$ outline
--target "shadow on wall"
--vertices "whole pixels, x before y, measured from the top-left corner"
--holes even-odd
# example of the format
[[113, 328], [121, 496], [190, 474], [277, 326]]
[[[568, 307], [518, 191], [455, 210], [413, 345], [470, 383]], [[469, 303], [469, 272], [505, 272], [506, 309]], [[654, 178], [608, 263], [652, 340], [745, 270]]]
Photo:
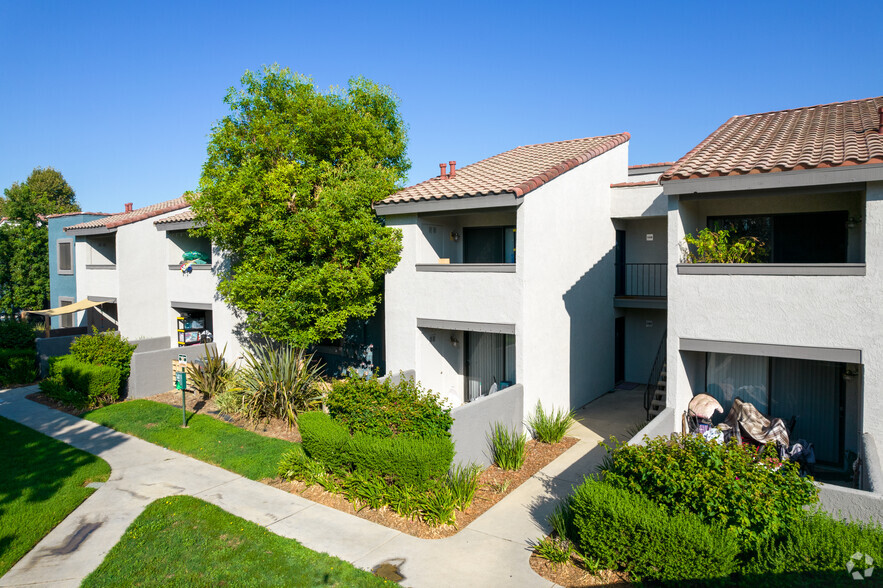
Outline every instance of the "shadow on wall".
[[570, 318], [569, 351], [568, 363], [570, 390], [570, 407], [578, 408], [613, 388], [614, 360], [614, 287], [615, 253], [612, 248], [562, 296]]

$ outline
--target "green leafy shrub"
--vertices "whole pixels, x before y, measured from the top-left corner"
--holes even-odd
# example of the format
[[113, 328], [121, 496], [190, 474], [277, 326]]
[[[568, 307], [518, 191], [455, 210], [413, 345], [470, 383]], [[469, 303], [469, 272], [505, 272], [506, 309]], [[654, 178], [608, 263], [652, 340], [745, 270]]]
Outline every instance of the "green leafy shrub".
[[452, 525], [456, 524], [456, 506], [457, 502], [455, 497], [449, 486], [445, 485], [440, 485], [429, 492], [423, 493], [420, 505], [420, 516], [423, 521], [431, 526], [448, 525]]
[[385, 504], [387, 483], [383, 480], [370, 472], [364, 472], [356, 471], [346, 477], [342, 485], [345, 495], [349, 501], [360, 506], [359, 510], [366, 507], [374, 509], [379, 509]]
[[137, 345], [130, 343], [117, 332], [110, 332], [100, 333], [95, 326], [91, 335], [85, 335], [77, 337], [70, 346], [70, 355], [81, 362], [101, 366], [115, 367], [119, 371], [121, 385], [127, 380], [130, 374], [130, 366], [131, 358]]
[[768, 254], [765, 244], [755, 237], [749, 236], [736, 237], [735, 240], [731, 240], [731, 231], [725, 229], [713, 230], [706, 227], [699, 231], [695, 237], [691, 234], [685, 235], [685, 241], [692, 249], [685, 248], [683, 262], [688, 263], [741, 263], [762, 262], [767, 260]]
[[61, 377], [61, 382], [73, 393], [72, 397], [75, 405], [85, 407], [94, 407], [109, 403], [118, 399], [119, 395], [121, 376], [120, 371], [117, 367], [102, 365], [96, 365], [80, 361], [72, 356], [64, 356], [51, 363], [50, 379], [58, 383], [57, 376]]
[[36, 361], [35, 351], [32, 349], [0, 349], [0, 386], [4, 386], [16, 384], [26, 384], [32, 382], [37, 378]]
[[223, 357], [226, 351], [226, 344], [220, 353], [215, 346], [207, 345], [205, 349], [205, 354], [199, 364], [187, 364], [187, 374], [188, 382], [192, 388], [206, 396], [214, 398], [219, 396], [226, 392], [235, 378], [236, 370], [234, 366], [227, 365]]
[[445, 476], [451, 465], [454, 453], [453, 443], [448, 438], [423, 438], [393, 437], [389, 438], [377, 437], [363, 433], [355, 433], [345, 447], [349, 462], [354, 470], [371, 473], [384, 478], [394, 484], [427, 487], [431, 480], [438, 479]]
[[309, 457], [321, 463], [329, 469], [339, 471], [344, 469], [348, 464], [348, 456], [347, 445], [351, 438], [347, 430], [344, 426], [332, 419], [327, 414], [317, 411], [312, 411], [300, 414], [297, 422], [303, 446]]
[[525, 456], [526, 433], [518, 434], [516, 430], [511, 430], [500, 423], [496, 423], [493, 428], [490, 440], [493, 461], [499, 467], [504, 470], [519, 470], [523, 464]]
[[412, 486], [387, 485], [385, 495], [385, 503], [398, 515], [408, 519], [413, 520], [419, 515], [422, 498], [422, 492]]
[[545, 443], [557, 443], [561, 441], [569, 429], [575, 422], [574, 413], [563, 409], [553, 410], [547, 414], [544, 410], [540, 401], [538, 401], [534, 414], [528, 418], [527, 425], [533, 431], [533, 435], [536, 440]]
[[0, 349], [34, 349], [36, 336], [36, 330], [33, 324], [27, 321], [11, 320], [0, 320]]
[[547, 519], [548, 522], [552, 529], [554, 535], [559, 538], [577, 541], [578, 537], [574, 523], [574, 515], [571, 507], [572, 501], [572, 497], [568, 496], [557, 505]]
[[47, 396], [65, 404], [78, 408], [86, 408], [86, 403], [79, 393], [73, 390], [65, 384], [62, 375], [58, 374], [46, 378], [39, 382], [39, 387], [40, 391]]
[[689, 513], [670, 514], [648, 498], [588, 477], [575, 491], [571, 503], [578, 540], [578, 549], [583, 555], [599, 559], [602, 568], [626, 570], [630, 575], [643, 580], [678, 581], [727, 577], [735, 570], [738, 548], [730, 533], [718, 525], [708, 524], [699, 517]]
[[790, 525], [786, 533], [780, 538], [766, 540], [741, 569], [742, 575], [747, 577], [780, 574], [823, 572], [842, 572], [847, 562], [855, 552], [868, 555], [876, 562], [883, 561], [883, 528], [874, 523], [844, 522], [835, 520], [823, 512], [809, 512]]
[[412, 379], [403, 377], [396, 385], [388, 379], [381, 382], [375, 374], [366, 380], [351, 372], [347, 379], [335, 382], [325, 401], [330, 414], [354, 433], [360, 432], [382, 437], [401, 435], [417, 437], [449, 437], [449, 430], [453, 422], [449, 408], [430, 390], [425, 390]]
[[800, 477], [796, 464], [791, 462], [779, 463], [775, 456], [775, 450], [770, 444], [760, 455], [752, 446], [735, 444], [720, 445], [695, 435], [646, 439], [646, 445], [620, 445], [614, 448], [607, 446], [608, 454], [601, 468], [606, 482], [613, 486], [645, 495], [671, 512], [693, 512], [709, 523], [717, 523], [733, 529], [742, 547], [748, 551], [760, 540], [778, 536], [803, 515], [803, 507], [817, 501], [818, 491], [810, 478]]
[[290, 428], [296, 422], [298, 414], [313, 407], [321, 396], [318, 386], [320, 379], [320, 368], [313, 360], [313, 356], [300, 349], [285, 345], [267, 344], [256, 344], [252, 349], [243, 351], [245, 366], [240, 372], [238, 383], [242, 390], [242, 411], [248, 420], [255, 422], [272, 417], [285, 418]]

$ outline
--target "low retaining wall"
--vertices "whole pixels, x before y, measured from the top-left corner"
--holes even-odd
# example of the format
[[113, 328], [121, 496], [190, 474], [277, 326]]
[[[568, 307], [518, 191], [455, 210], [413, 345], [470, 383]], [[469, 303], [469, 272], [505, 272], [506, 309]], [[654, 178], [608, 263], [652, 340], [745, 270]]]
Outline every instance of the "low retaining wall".
[[454, 464], [463, 465], [474, 463], [487, 467], [493, 462], [488, 437], [495, 423], [499, 422], [511, 429], [515, 428], [519, 434], [523, 431], [523, 421], [524, 393], [522, 384], [517, 384], [453, 409], [450, 415], [455, 419], [451, 428], [451, 436], [455, 446]]
[[163, 337], [152, 338], [146, 339], [130, 340], [131, 343], [136, 345], [135, 353], [141, 353], [169, 349], [171, 344], [171, 339], [168, 335]]
[[864, 433], [862, 437], [861, 457], [862, 463], [861, 473], [862, 471], [861, 488], [868, 491], [876, 493], [883, 493], [883, 470], [881, 466], [880, 456], [873, 436], [868, 433]]
[[45, 338], [40, 338], [36, 339], [36, 347], [39, 360], [40, 374], [42, 378], [48, 376], [48, 362], [49, 358], [62, 356], [68, 354], [72, 343], [77, 337], [77, 335], [69, 335], [69, 336]]
[[[147, 351], [142, 351], [144, 343], [153, 340], [142, 340], [132, 357], [130, 374], [127, 387], [126, 398], [133, 399], [148, 397], [174, 389], [172, 366], [172, 361], [177, 359], [179, 354], [187, 354], [188, 361], [192, 362], [206, 356], [206, 347], [210, 346], [216, 349], [214, 343], [195, 345], [185, 347], [165, 348]], [[168, 346], [169, 337], [165, 337]], [[146, 345], [149, 349], [151, 344]]]
[[413, 368], [408, 370], [405, 370], [394, 373], [391, 373], [385, 376], [378, 378], [378, 382], [383, 382], [389, 380], [391, 384], [396, 385], [404, 379], [409, 379], [413, 380], [416, 379], [416, 372]]
[[820, 483], [816, 483], [820, 490], [819, 495], [820, 505], [822, 509], [834, 517], [845, 520], [874, 521], [883, 524], [883, 495], [877, 493]]
[[655, 417], [630, 440], [628, 444], [637, 445], [644, 445], [644, 437], [652, 438], [660, 436], [669, 436], [675, 431], [674, 414], [674, 408], [667, 407]]

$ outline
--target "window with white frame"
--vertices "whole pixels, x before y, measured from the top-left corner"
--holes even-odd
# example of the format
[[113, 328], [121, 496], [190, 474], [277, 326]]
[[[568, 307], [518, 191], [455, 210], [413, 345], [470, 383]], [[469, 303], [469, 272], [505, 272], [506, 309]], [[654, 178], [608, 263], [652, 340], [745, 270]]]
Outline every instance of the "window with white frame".
[[[75, 326], [76, 313], [72, 313], [68, 314], [60, 315], [60, 324], [61, 328], [71, 328]], [[74, 298], [68, 297], [59, 297], [59, 306], [62, 307], [68, 306], [74, 303]]]
[[63, 275], [71, 275], [74, 273], [73, 268], [73, 239], [59, 239], [57, 242], [57, 273]]

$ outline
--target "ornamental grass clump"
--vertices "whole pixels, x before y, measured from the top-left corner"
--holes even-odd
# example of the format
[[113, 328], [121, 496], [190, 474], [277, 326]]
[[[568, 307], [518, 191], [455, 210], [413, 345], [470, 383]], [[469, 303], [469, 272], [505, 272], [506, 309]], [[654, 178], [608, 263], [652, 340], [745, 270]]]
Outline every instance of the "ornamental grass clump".
[[772, 444], [760, 450], [750, 445], [740, 445], [734, 440], [724, 446], [693, 434], [672, 437], [645, 438], [645, 445], [619, 445], [613, 440], [614, 446], [602, 444], [609, 452], [601, 466], [605, 482], [612, 486], [646, 496], [672, 513], [688, 512], [695, 514], [708, 524], [718, 524], [731, 529], [743, 550], [753, 551], [760, 542], [781, 535], [804, 515], [803, 507], [818, 502], [818, 491], [810, 477], [802, 477], [795, 462], [779, 462]]
[[227, 364], [224, 358], [226, 350], [226, 344], [220, 353], [214, 345], [206, 345], [205, 354], [199, 364], [187, 364], [187, 375], [190, 386], [205, 396], [213, 398], [220, 396], [228, 390], [234, 380], [236, 373], [235, 367]]
[[321, 397], [318, 385], [320, 381], [321, 368], [313, 360], [313, 356], [302, 349], [296, 349], [287, 345], [278, 345], [265, 343], [254, 345], [252, 349], [243, 351], [244, 365], [239, 374], [238, 385], [242, 390], [242, 412], [249, 421], [256, 422], [273, 417], [284, 418], [290, 428], [295, 425], [298, 414], [315, 406]]
[[501, 423], [496, 423], [493, 428], [490, 440], [493, 460], [496, 465], [504, 470], [518, 470], [522, 467], [525, 457], [526, 433], [519, 434], [516, 429], [510, 429]]
[[538, 401], [534, 414], [529, 417], [526, 424], [532, 431], [535, 439], [543, 443], [557, 443], [561, 441], [569, 429], [575, 423], [574, 412], [562, 409], [552, 410], [548, 413], [545, 412], [540, 401]]

